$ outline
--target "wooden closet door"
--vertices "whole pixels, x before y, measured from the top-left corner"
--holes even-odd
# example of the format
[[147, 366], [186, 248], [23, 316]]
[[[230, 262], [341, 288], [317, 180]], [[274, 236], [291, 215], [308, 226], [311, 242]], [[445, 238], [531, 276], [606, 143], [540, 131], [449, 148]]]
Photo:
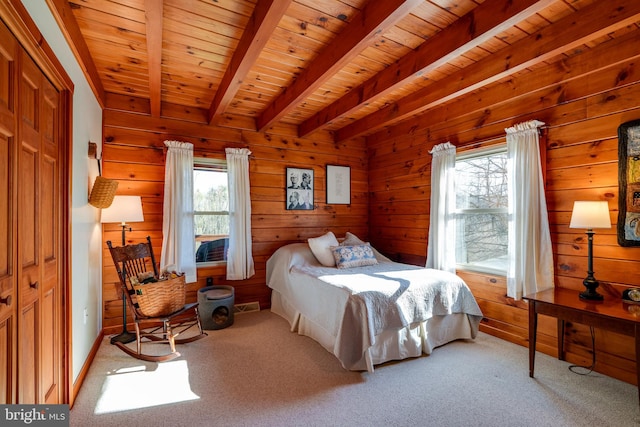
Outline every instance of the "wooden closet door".
[[0, 22], [0, 404], [15, 403], [16, 389], [16, 308], [17, 304], [16, 285], [17, 281], [15, 267], [16, 237], [15, 211], [17, 198], [14, 185], [16, 169], [16, 129], [17, 67], [18, 44], [4, 24]]
[[62, 310], [60, 262], [61, 233], [60, 197], [59, 148], [60, 98], [59, 93], [48, 80], [43, 78], [41, 108], [41, 145], [39, 218], [40, 232], [37, 236], [42, 264], [41, 314], [40, 329], [41, 348], [40, 355], [40, 376], [39, 383], [41, 391], [39, 398], [42, 403], [58, 404], [62, 357]]
[[57, 403], [60, 378], [61, 346], [61, 303], [58, 265], [59, 255], [59, 217], [58, 203], [60, 190], [58, 168], [58, 93], [27, 54], [22, 50], [19, 108], [20, 112], [19, 130], [20, 142], [18, 161], [18, 259], [19, 273], [18, 366], [18, 403]]
[[18, 392], [18, 403], [40, 403], [38, 397], [38, 378], [39, 370], [38, 355], [40, 351], [40, 344], [38, 327], [41, 298], [41, 284], [39, 246], [38, 236], [40, 231], [38, 216], [39, 183], [40, 137], [39, 133], [40, 111], [40, 71], [31, 59], [22, 54], [21, 58], [22, 68], [20, 84], [20, 140], [18, 163], [19, 184], [18, 189], [18, 246], [19, 292], [20, 299], [18, 327], [18, 352], [19, 360], [18, 377], [19, 381]]

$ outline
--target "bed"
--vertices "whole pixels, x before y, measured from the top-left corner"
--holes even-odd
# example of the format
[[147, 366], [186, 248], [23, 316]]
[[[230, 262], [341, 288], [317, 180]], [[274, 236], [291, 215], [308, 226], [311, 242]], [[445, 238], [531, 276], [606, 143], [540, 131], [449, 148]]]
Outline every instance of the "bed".
[[457, 339], [472, 339], [476, 337], [482, 313], [472, 293], [461, 278], [452, 273], [393, 262], [372, 248], [374, 264], [349, 268], [339, 268], [321, 264], [308, 243], [293, 243], [280, 248], [267, 260], [267, 284], [272, 290], [271, 311], [287, 320], [292, 331], [312, 338], [337, 358], [346, 370], [374, 372], [374, 366], [392, 360], [400, 360], [431, 353], [435, 348]]

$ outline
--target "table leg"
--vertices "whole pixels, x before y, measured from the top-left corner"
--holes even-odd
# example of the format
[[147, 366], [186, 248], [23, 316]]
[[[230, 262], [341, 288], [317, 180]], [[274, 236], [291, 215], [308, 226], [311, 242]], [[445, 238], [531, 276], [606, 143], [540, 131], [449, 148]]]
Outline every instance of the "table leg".
[[564, 344], [565, 326], [565, 321], [561, 319], [557, 318], [557, 327], [558, 343], [557, 347], [558, 351], [558, 359], [561, 360], [565, 360]]
[[529, 375], [532, 379], [534, 376], [534, 372], [535, 358], [536, 346], [537, 324], [537, 314], [535, 305], [535, 301], [529, 300]]

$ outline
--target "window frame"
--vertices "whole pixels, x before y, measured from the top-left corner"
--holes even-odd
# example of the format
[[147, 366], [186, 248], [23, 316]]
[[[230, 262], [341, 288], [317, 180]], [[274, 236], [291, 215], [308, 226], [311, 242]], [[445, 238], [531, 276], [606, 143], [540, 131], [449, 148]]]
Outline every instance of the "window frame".
[[[226, 159], [222, 159], [199, 157], [194, 156], [193, 165], [193, 172], [199, 170], [228, 173], [227, 163]], [[194, 225], [196, 216], [219, 216], [226, 215], [229, 221], [230, 219], [230, 211], [196, 211], [194, 204], [193, 218], [194, 216]], [[196, 262], [196, 268], [219, 266], [223, 266], [227, 264], [227, 260], [221, 260], [217, 261]], [[196, 241], [194, 241], [194, 249], [196, 252], [195, 243], [198, 240], [196, 235]], [[195, 185], [194, 187], [194, 196], [195, 194]], [[225, 236], [229, 239], [229, 235]], [[224, 235], [218, 235], [221, 237]]]
[[[468, 150], [456, 155], [456, 162], [482, 157], [488, 157], [495, 154], [507, 153], [507, 147], [506, 140], [490, 147]], [[482, 273], [506, 277], [508, 266], [503, 269], [493, 268], [485, 266], [481, 266], [476, 264], [464, 263], [456, 259], [456, 270]], [[456, 204], [455, 215], [456, 223], [461, 215], [486, 214], [509, 214], [509, 207], [495, 208], [468, 208], [458, 209]], [[456, 248], [458, 244], [458, 235], [456, 232]], [[456, 198], [458, 193], [456, 188]], [[507, 241], [508, 239], [508, 230], [507, 232]]]

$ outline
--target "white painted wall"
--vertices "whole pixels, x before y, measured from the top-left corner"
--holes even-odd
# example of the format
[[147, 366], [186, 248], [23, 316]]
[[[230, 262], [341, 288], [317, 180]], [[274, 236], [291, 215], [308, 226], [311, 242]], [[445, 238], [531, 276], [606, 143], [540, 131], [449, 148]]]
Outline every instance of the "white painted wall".
[[[102, 262], [101, 247], [101, 225], [99, 221], [99, 210], [88, 204], [88, 195], [94, 179], [98, 173], [97, 162], [88, 158], [88, 141], [96, 142], [100, 152], [102, 137], [102, 110], [74, 56], [47, 5], [45, 0], [21, 0], [39, 29], [75, 85], [73, 97], [72, 162], [70, 166], [72, 177], [71, 243], [72, 257], [71, 279], [72, 321], [72, 367], [74, 382], [87, 359], [91, 348], [102, 328], [101, 299], [101, 266]], [[85, 307], [88, 314], [86, 320], [84, 315]]]

